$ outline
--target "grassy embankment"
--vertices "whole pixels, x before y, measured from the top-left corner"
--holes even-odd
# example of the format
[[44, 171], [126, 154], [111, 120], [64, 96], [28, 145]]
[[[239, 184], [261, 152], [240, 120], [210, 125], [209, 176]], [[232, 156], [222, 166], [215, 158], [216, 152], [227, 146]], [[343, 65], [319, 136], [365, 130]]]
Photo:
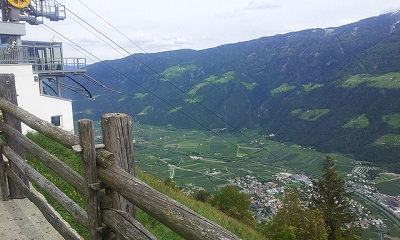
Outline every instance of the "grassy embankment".
[[[243, 239], [265, 239], [259, 232], [248, 226], [243, 224], [238, 221], [227, 216], [218, 210], [207, 204], [199, 202], [177, 190], [166, 186], [158, 179], [141, 171], [140, 169], [136, 169], [137, 177], [159, 191], [192, 209], [198, 213], [224, 227]], [[45, 149], [57, 157], [79, 173], [82, 172], [80, 156], [74, 154], [68, 149], [54, 142], [39, 134], [29, 134], [29, 137]], [[43, 175], [51, 181], [71, 198], [84, 208], [86, 208], [85, 199], [68, 184], [52, 172], [38, 160], [27, 153], [28, 162]], [[160, 239], [183, 239], [153, 218], [142, 211], [139, 210], [137, 216], [138, 220], [156, 236]], [[50, 197], [45, 195], [48, 201], [74, 229], [86, 239], [89, 237], [87, 230], [77, 222], [62, 208]]]

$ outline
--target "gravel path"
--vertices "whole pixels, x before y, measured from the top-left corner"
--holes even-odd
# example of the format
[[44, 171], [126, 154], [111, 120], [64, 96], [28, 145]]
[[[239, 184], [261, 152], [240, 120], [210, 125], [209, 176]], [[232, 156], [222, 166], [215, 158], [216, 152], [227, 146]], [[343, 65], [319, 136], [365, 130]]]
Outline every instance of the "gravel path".
[[0, 201], [0, 239], [15, 240], [40, 240], [44, 239], [51, 240], [60, 240], [64, 239], [47, 221], [43, 215], [35, 205], [27, 199], [15, 199], [7, 201]]

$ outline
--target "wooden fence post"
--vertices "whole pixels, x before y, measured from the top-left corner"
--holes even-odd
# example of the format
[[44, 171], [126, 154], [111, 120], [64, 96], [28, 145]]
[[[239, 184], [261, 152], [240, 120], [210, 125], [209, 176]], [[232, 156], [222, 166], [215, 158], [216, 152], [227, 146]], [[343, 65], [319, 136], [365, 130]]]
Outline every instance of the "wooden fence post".
[[[116, 165], [123, 169], [128, 173], [134, 177], [133, 141], [132, 130], [132, 120], [130, 116], [126, 114], [116, 113], [109, 113], [102, 116], [101, 122], [103, 138], [103, 142], [105, 145], [105, 149], [113, 153], [114, 153]], [[113, 208], [122, 210], [129, 213], [133, 217], [135, 218], [135, 209], [133, 205], [124, 198], [115, 192], [111, 192], [109, 195], [113, 200]]]
[[97, 179], [96, 151], [95, 147], [94, 136], [92, 121], [87, 119], [83, 119], [78, 121], [78, 127], [80, 139], [80, 143], [82, 148], [81, 157], [82, 157], [84, 176], [84, 186], [86, 194], [87, 209], [91, 239], [94, 240], [98, 240], [103, 239], [100, 232], [102, 224], [101, 214], [100, 207], [100, 198], [99, 196], [100, 184]]
[[[18, 106], [17, 99], [15, 80], [15, 76], [12, 74], [0, 74], [0, 97]], [[21, 132], [22, 130], [21, 126], [21, 122], [16, 119], [6, 112], [4, 110], [2, 113], [4, 122]], [[18, 142], [10, 136], [6, 136], [6, 141], [7, 145], [11, 147], [17, 154], [24, 158], [24, 150]], [[13, 181], [8, 180], [9, 186], [10, 196], [12, 199], [19, 198], [25, 198], [23, 192], [14, 185]], [[14, 164], [11, 161], [9, 164], [11, 169], [19, 176], [26, 186], [29, 186], [29, 181], [24, 175], [22, 171]]]
[[7, 181], [6, 168], [7, 164], [4, 160], [3, 153], [3, 145], [1, 145], [0, 148], [0, 181], [1, 199], [2, 201], [6, 201], [9, 200], [9, 189]]

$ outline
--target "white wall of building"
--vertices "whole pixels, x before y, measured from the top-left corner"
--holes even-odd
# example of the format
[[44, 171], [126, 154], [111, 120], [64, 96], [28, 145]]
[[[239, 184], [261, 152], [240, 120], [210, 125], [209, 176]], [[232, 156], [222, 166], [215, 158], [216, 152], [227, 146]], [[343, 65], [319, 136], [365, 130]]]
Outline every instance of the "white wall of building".
[[[25, 110], [46, 121], [51, 122], [51, 116], [61, 116], [61, 127], [65, 130], [73, 132], [74, 126], [72, 107], [72, 102], [71, 100], [48, 96], [41, 94], [38, 81], [35, 81], [35, 75], [33, 74], [31, 65], [17, 65], [0, 65], [0, 74], [9, 74], [11, 73], [15, 75], [16, 88], [17, 94], [18, 105]], [[24, 125], [22, 127], [22, 132], [26, 133], [30, 128]]]

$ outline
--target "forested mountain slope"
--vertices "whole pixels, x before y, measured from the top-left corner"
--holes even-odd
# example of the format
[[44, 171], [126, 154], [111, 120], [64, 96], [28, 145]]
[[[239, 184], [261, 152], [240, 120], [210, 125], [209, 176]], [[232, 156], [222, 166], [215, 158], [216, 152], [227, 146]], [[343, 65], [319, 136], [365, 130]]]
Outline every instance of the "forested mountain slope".
[[338, 27], [325, 29], [312, 29], [279, 35], [203, 50], [182, 50], [148, 54], [136, 54], [127, 58], [94, 64], [89, 67], [89, 74], [99, 81], [125, 94], [120, 95], [86, 84], [96, 96], [92, 99], [81, 99], [74, 101], [75, 119], [86, 117], [97, 119], [105, 112], [125, 112], [141, 123], [160, 125], [171, 124], [178, 128], [226, 128], [230, 131], [246, 128], [260, 127], [265, 134], [275, 133], [275, 140], [295, 142], [301, 145], [314, 147], [322, 151], [348, 153], [359, 159], [390, 164], [400, 170], [400, 57], [400, 13], [390, 13]]

